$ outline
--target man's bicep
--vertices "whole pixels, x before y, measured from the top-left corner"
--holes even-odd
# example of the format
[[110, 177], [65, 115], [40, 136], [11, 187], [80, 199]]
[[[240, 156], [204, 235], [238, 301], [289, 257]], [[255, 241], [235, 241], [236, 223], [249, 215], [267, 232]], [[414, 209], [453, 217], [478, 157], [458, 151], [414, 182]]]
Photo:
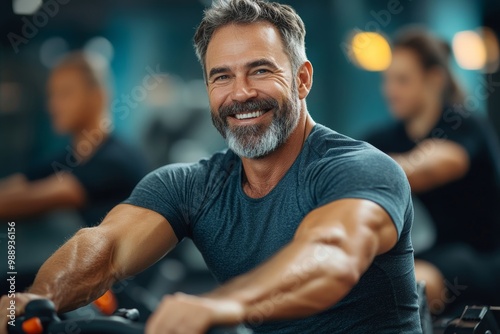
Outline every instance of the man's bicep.
[[121, 278], [137, 274], [150, 266], [156, 262], [169, 252], [177, 244], [178, 240], [171, 226], [165, 217], [151, 210], [128, 204], [120, 204], [110, 211], [98, 228], [114, 241], [115, 248], [113, 254], [112, 264], [115, 270]]
[[375, 256], [389, 251], [396, 243], [398, 239], [398, 232], [396, 226], [387, 212], [378, 204], [369, 200], [354, 198], [344, 198], [324, 205], [310, 212], [303, 220], [296, 233], [296, 237], [309, 237], [322, 239], [325, 243], [329, 243], [329, 240], [336, 242], [345, 249], [347, 253], [354, 255], [360, 255]]

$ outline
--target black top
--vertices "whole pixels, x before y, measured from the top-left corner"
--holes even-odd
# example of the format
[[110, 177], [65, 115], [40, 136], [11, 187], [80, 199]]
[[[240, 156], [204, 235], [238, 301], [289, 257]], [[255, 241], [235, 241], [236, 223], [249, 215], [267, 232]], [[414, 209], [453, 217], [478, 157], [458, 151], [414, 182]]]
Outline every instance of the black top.
[[113, 136], [109, 136], [98, 148], [90, 158], [82, 163], [79, 158], [69, 146], [62, 152], [47, 162], [33, 166], [25, 174], [30, 181], [44, 178], [59, 172], [60, 177], [64, 177], [65, 173], [70, 173], [77, 178], [85, 190], [87, 199], [84, 207], [78, 210], [88, 227], [98, 224], [111, 209], [129, 196], [135, 186], [148, 171], [145, 161], [138, 152]]
[[[438, 122], [425, 139], [435, 138], [450, 140], [465, 148], [470, 160], [470, 169], [463, 178], [423, 193], [415, 194], [424, 204], [436, 225], [437, 233], [437, 244], [456, 242], [466, 242], [480, 251], [486, 251], [497, 247], [500, 243], [499, 227], [500, 197], [500, 151], [496, 135], [485, 120], [478, 116], [459, 112], [450, 108], [446, 108]], [[396, 123], [379, 130], [368, 137], [367, 141], [386, 153], [402, 153], [407, 152], [415, 148], [417, 144], [409, 138], [402, 123]], [[425, 146], [411, 157], [418, 163], [419, 155], [425, 155]]]

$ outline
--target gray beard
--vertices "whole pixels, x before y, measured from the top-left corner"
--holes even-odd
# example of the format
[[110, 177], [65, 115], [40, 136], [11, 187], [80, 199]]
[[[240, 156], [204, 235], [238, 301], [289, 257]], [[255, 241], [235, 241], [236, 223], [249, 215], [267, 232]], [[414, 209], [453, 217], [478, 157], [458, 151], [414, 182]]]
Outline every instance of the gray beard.
[[[244, 158], [255, 159], [261, 158], [273, 152], [286, 142], [298, 124], [300, 116], [300, 109], [298, 99], [298, 91], [294, 84], [293, 88], [292, 97], [284, 100], [282, 106], [278, 106], [277, 100], [260, 106], [263, 108], [274, 104], [274, 108], [267, 112], [273, 112], [273, 118], [269, 126], [258, 124], [257, 125], [230, 127], [226, 119], [216, 115], [212, 110], [211, 114], [213, 123], [225, 140], [229, 148], [239, 156]], [[259, 100], [252, 104], [254, 109], [259, 103]]]
[[271, 153], [284, 144], [298, 124], [299, 117], [296, 109], [294, 110], [280, 111], [291, 114], [277, 116], [275, 114], [271, 123], [267, 128], [261, 125], [257, 125], [241, 127], [234, 129], [227, 127], [225, 133], [226, 141], [229, 148], [239, 156], [244, 158], [255, 159], [261, 158]]

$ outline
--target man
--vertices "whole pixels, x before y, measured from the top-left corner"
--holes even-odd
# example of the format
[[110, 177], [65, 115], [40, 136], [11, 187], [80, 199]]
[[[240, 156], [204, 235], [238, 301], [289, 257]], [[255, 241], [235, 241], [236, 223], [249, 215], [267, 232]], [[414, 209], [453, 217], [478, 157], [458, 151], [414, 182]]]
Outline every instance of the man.
[[[165, 166], [150, 174], [140, 183], [128, 200], [111, 211], [99, 227], [81, 230], [42, 267], [29, 294], [19, 294], [17, 300], [19, 311], [30, 299], [43, 297], [52, 299], [60, 312], [85, 304], [97, 297], [118, 280], [141, 271], [162, 257], [184, 237], [192, 237], [221, 286], [201, 296], [178, 294], [166, 296], [146, 325], [146, 333], [203, 333], [213, 325], [246, 322], [258, 333], [419, 333], [420, 329], [410, 236], [412, 213], [409, 186], [401, 169], [388, 157], [365, 143], [353, 140], [313, 122], [308, 113], [305, 100], [312, 86], [312, 64], [306, 59], [304, 42], [305, 32], [302, 20], [289, 6], [257, 0], [232, 0], [214, 3], [207, 11], [195, 35], [196, 50], [204, 71], [214, 124], [228, 142], [229, 150], [197, 163]], [[4, 297], [0, 310], [8, 303]]]
[[[452, 73], [446, 48], [439, 40], [424, 30], [412, 28], [401, 31], [393, 42], [393, 56], [391, 65], [384, 74], [384, 91], [392, 114], [399, 121], [372, 132], [367, 141], [394, 158], [405, 171], [414, 194], [424, 205], [436, 225], [437, 237], [435, 245], [417, 256], [415, 268], [417, 279], [426, 281], [427, 295], [433, 313], [440, 313], [454, 300], [458, 303], [477, 302], [495, 305], [500, 302], [500, 253], [498, 238], [500, 219], [498, 204], [500, 200], [500, 151], [496, 136], [485, 120], [464, 108], [464, 95]], [[451, 297], [445, 295], [447, 288], [451, 288], [448, 293]]]
[[72, 140], [71, 145], [67, 149], [48, 161], [31, 167], [22, 174], [16, 174], [0, 181], [0, 217], [4, 220], [9, 220], [36, 217], [56, 209], [67, 208], [77, 209], [88, 226], [95, 225], [117, 204], [127, 198], [135, 185], [147, 172], [146, 165], [138, 153], [110, 133], [113, 127], [107, 111], [107, 96], [102, 69], [96, 66], [95, 61], [79, 52], [75, 52], [66, 56], [52, 71], [48, 84], [49, 109], [53, 127], [59, 134], [70, 135]]

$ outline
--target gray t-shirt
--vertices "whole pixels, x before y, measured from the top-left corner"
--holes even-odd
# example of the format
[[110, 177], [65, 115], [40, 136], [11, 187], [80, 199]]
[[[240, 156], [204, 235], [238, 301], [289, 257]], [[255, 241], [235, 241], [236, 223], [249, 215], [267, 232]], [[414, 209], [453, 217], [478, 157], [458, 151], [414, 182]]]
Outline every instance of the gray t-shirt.
[[321, 125], [317, 124], [310, 133], [299, 156], [285, 175], [271, 192], [264, 197], [256, 199], [248, 197], [242, 189], [242, 164], [240, 158], [231, 151], [214, 154], [211, 158], [192, 164], [175, 164], [164, 166], [146, 176], [135, 189], [126, 203], [150, 209], [163, 215], [172, 226], [179, 240], [185, 237], [192, 238], [216, 279], [221, 283], [250, 270], [265, 261], [293, 239], [295, 231], [307, 214], [318, 207], [342, 198], [358, 198], [373, 201], [386, 210], [396, 226], [399, 239], [395, 247], [385, 254], [377, 256], [359, 282], [343, 300], [321, 313], [302, 319], [259, 324], [257, 317], [252, 327], [258, 333], [420, 333], [420, 327], [413, 264], [413, 252], [410, 236], [413, 214], [409, 185], [403, 172], [393, 160], [367, 143], [354, 140]]

